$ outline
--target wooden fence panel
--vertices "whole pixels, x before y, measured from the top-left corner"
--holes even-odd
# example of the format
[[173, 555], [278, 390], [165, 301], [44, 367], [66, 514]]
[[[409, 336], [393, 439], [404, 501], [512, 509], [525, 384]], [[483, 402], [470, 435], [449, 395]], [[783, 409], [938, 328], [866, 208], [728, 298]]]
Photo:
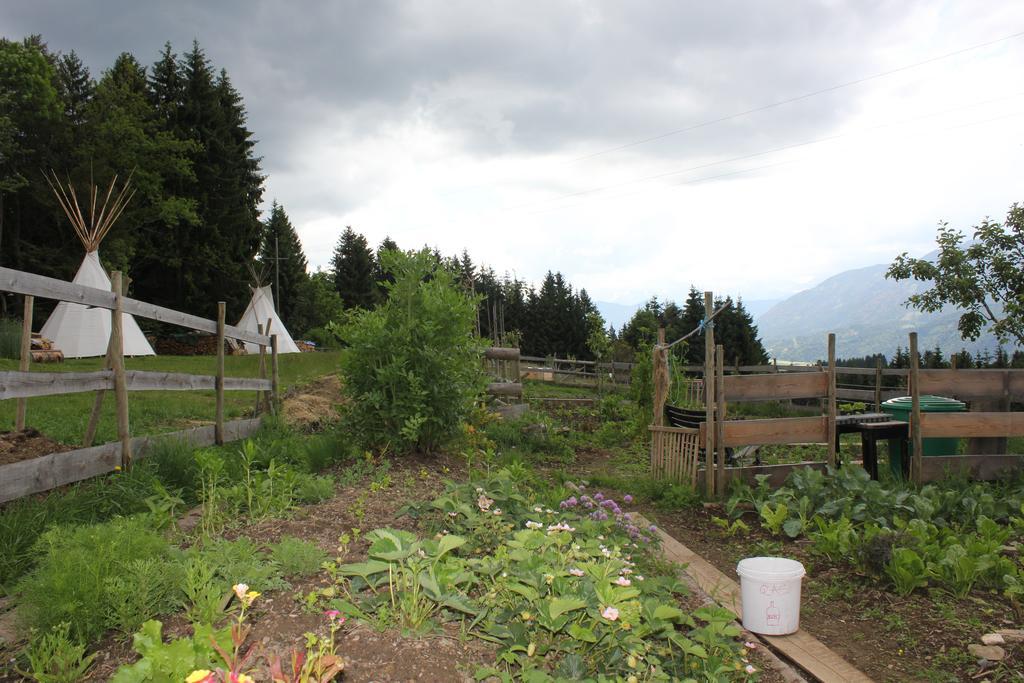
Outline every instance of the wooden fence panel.
[[811, 417], [732, 421], [727, 420], [723, 424], [723, 440], [726, 447], [766, 444], [807, 443], [828, 443], [828, 420], [825, 416]]
[[24, 398], [75, 393], [108, 389], [113, 389], [113, 372], [108, 370], [89, 372], [24, 372], [16, 371], [0, 372], [0, 399]]
[[[80, 285], [57, 279], [7, 268], [0, 267], [0, 290], [113, 310], [116, 304], [114, 292]], [[131, 315], [177, 325], [212, 334], [217, 332], [216, 321], [125, 297], [123, 301], [123, 311]], [[227, 325], [224, 332], [227, 337], [256, 344], [270, 345], [269, 337], [233, 326]]]
[[728, 375], [723, 378], [726, 401], [751, 401], [805, 398], [820, 398], [826, 396], [828, 391], [828, 374], [824, 372], [812, 373], [788, 373], [753, 375]]
[[[122, 464], [121, 442], [113, 442], [108, 444], [48, 455], [0, 466], [0, 503], [6, 502], [110, 472]], [[135, 459], [141, 458], [153, 443], [162, 439], [179, 439], [197, 447], [211, 445], [214, 440], [214, 425], [209, 425], [161, 435], [132, 438], [132, 447]], [[259, 426], [260, 418], [233, 421], [225, 424], [225, 439], [231, 441], [245, 438], [254, 433]]]
[[1012, 400], [1024, 400], [1024, 370], [1002, 370], [966, 369], [964, 370], [919, 370], [920, 394], [932, 394], [955, 397], [961, 400], [1003, 399], [1005, 391], [1009, 391]]
[[966, 412], [964, 413], [922, 413], [920, 418], [922, 437], [1004, 437], [1024, 436], [1024, 412]]

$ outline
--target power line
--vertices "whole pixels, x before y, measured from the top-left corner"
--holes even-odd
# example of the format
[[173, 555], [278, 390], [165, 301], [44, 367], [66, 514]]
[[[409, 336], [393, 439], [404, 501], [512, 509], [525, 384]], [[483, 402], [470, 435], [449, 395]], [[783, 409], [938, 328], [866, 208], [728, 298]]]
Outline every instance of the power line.
[[993, 103], [1016, 98], [1024, 94], [1024, 90], [1012, 94], [946, 109], [899, 121], [880, 124], [863, 130], [835, 134], [819, 138], [789, 144], [756, 152], [708, 162], [685, 168], [660, 173], [569, 193], [546, 199], [508, 207], [508, 210], [527, 208], [593, 194], [604, 191], [687, 173], [723, 164], [746, 160], [775, 153], [812, 145], [895, 126], [903, 125], [938, 116]]
[[925, 60], [863, 77], [757, 107], [691, 125], [639, 140], [595, 152], [572, 159], [568, 163], [574, 163], [655, 141], [774, 108], [895, 74], [947, 59], [956, 56], [1024, 36], [1024, 31], [933, 57]]
[[[603, 198], [610, 200], [618, 199], [658, 189], [664, 190], [686, 185], [690, 185], [733, 176], [742, 175], [758, 171], [794, 163], [799, 160], [788, 160], [698, 178], [683, 181], [660, 187], [643, 189], [614, 195]], [[797, 144], [790, 147], [805, 146], [827, 141], [840, 137], [869, 132], [894, 125], [899, 125], [942, 114], [953, 110], [947, 111], [907, 120], [894, 124], [885, 124], [854, 133], [844, 134]], [[942, 128], [941, 132], [987, 124], [1024, 115], [1024, 110], [995, 117]], [[588, 199], [568, 205], [552, 207], [532, 212], [526, 215], [537, 215], [563, 209], [578, 207]], [[990, 101], [996, 101], [1020, 96], [1023, 92], [1012, 96]], [[770, 152], [762, 152], [749, 156], [759, 156]], [[619, 186], [608, 186], [612, 189]], [[983, 103], [967, 106], [977, 106]]]

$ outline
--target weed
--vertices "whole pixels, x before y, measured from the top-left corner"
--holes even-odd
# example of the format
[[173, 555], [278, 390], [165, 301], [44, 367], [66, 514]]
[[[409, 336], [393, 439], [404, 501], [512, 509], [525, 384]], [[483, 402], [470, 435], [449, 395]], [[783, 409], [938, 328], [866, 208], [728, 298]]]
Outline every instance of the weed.
[[[108, 523], [77, 527], [56, 527], [41, 536], [34, 549], [40, 558], [36, 569], [19, 583], [19, 615], [30, 626], [46, 631], [64, 622], [71, 623], [71, 635], [80, 642], [90, 642], [116, 623], [115, 616], [122, 609], [126, 615], [132, 609], [119, 606], [123, 599], [123, 587], [107, 581], [113, 576], [131, 582], [130, 576], [152, 575], [156, 565], [132, 564], [150, 559], [164, 565], [171, 557], [171, 550], [166, 540], [146, 526], [142, 518], [117, 518]], [[143, 601], [163, 606], [166, 592], [162, 586], [146, 596]]]
[[289, 587], [281, 577], [281, 569], [278, 563], [269, 557], [266, 552], [260, 550], [252, 540], [246, 537], [240, 537], [233, 541], [217, 540], [210, 542], [199, 551], [199, 556], [213, 568], [215, 576], [219, 577], [222, 584], [230, 584], [243, 581], [257, 591], [263, 591]]
[[70, 633], [70, 622], [61, 622], [42, 634], [34, 633], [25, 649], [23, 654], [28, 663], [28, 670], [18, 672], [26, 678], [41, 683], [76, 683], [84, 678], [97, 654], [85, 655], [86, 647], [71, 640]]
[[271, 557], [280, 566], [281, 572], [284, 576], [306, 576], [314, 574], [320, 569], [322, 563], [328, 559], [326, 554], [313, 543], [289, 536], [285, 536], [278, 543], [271, 546]]
[[106, 597], [108, 623], [125, 636], [130, 636], [146, 621], [154, 616], [171, 612], [178, 606], [185, 575], [180, 563], [150, 557], [134, 560], [127, 564], [119, 574], [105, 577], [103, 587]]

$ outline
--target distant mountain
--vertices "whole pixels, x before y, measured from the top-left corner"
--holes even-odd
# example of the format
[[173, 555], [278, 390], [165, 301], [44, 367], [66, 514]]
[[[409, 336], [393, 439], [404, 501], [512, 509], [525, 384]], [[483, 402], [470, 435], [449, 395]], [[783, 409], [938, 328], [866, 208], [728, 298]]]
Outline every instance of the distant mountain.
[[966, 348], [973, 353], [985, 349], [994, 351], [999, 342], [987, 333], [974, 342], [963, 341], [957, 328], [960, 313], [950, 306], [938, 313], [924, 314], [903, 306], [907, 298], [928, 288], [930, 283], [914, 281], [898, 282], [884, 278], [888, 265], [875, 265], [840, 273], [812, 288], [798, 293], [778, 303], [755, 319], [760, 336], [770, 355], [781, 360], [812, 361], [825, 358], [827, 354], [827, 333], [837, 333], [837, 357], [858, 357], [880, 352], [891, 358], [898, 347], [908, 347], [908, 332], [918, 331], [921, 351], [939, 346], [947, 354]]
[[633, 316], [636, 311], [642, 308], [643, 304], [625, 305], [611, 302], [595, 301], [595, 304], [603, 318], [606, 325], [613, 325], [618, 332]]
[[782, 301], [782, 299], [755, 299], [751, 300], [743, 299], [742, 302], [745, 309], [750, 315], [756, 318], [769, 310], [774, 306]]

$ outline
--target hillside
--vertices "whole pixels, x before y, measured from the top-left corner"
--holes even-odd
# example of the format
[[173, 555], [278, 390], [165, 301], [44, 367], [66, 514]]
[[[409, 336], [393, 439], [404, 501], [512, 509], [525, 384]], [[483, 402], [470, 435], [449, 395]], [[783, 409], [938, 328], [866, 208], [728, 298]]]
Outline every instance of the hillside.
[[892, 356], [898, 346], [907, 347], [909, 331], [918, 331], [922, 350], [940, 346], [946, 354], [964, 347], [973, 352], [984, 349], [994, 350], [998, 342], [990, 335], [984, 335], [974, 342], [963, 342], [957, 329], [959, 313], [951, 307], [935, 314], [923, 314], [903, 306], [907, 297], [927, 288], [927, 283], [912, 281], [897, 282], [885, 279], [886, 265], [880, 264], [842, 272], [807, 290], [798, 293], [778, 303], [756, 319], [762, 341], [771, 356], [786, 360], [814, 361], [826, 355], [827, 334], [834, 331], [837, 336], [837, 356], [842, 357], [862, 356], [879, 352]]

